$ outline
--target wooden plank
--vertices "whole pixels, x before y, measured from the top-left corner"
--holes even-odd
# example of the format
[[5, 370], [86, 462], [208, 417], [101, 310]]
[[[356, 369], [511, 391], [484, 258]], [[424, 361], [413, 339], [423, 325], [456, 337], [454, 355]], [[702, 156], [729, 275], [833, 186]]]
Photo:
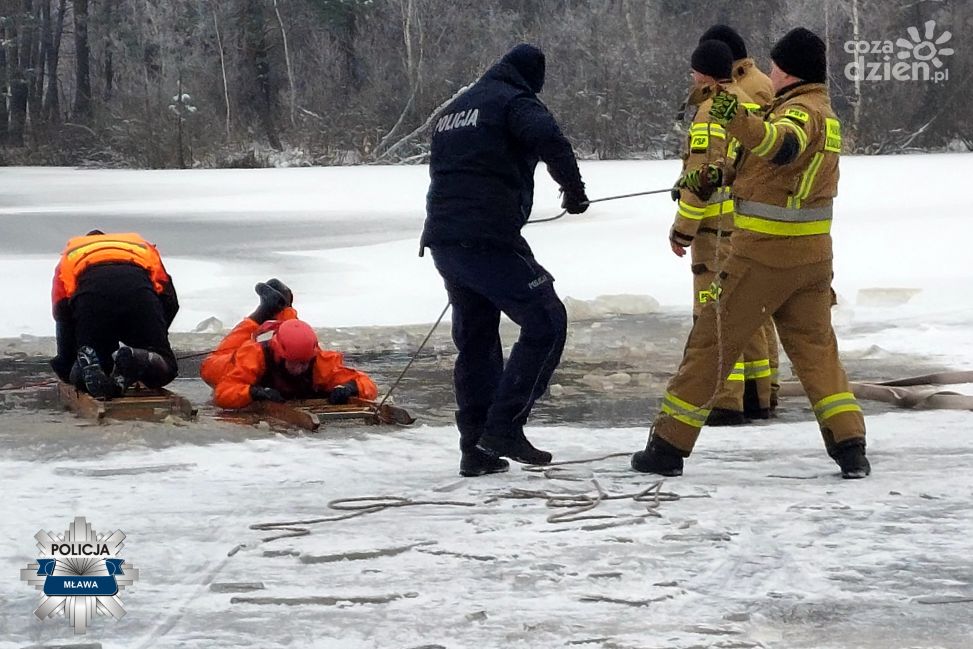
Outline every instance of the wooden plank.
[[254, 402], [249, 408], [251, 411], [271, 417], [292, 425], [311, 431], [316, 431], [320, 425], [320, 418], [315, 414], [293, 402], [285, 403], [278, 403], [269, 401]]
[[58, 386], [58, 393], [63, 406], [82, 417], [101, 421], [107, 418], [121, 420], [149, 420], [160, 421], [169, 415], [190, 419], [195, 419], [198, 410], [184, 397], [165, 389], [151, 389], [138, 387], [130, 388], [124, 396], [109, 400], [99, 400], [67, 383], [61, 382]]
[[413, 424], [416, 420], [406, 410], [393, 404], [387, 403], [380, 405], [373, 401], [358, 399], [352, 399], [352, 402], [361, 405], [368, 407], [379, 420], [375, 423], [392, 424], [406, 426]]
[[59, 382], [58, 387], [58, 393], [60, 401], [65, 408], [84, 418], [98, 420], [102, 420], [105, 415], [105, 410], [104, 403], [95, 399], [88, 394], [76, 389], [74, 386], [64, 382]]
[[323, 422], [356, 419], [371, 425], [386, 424], [409, 425], [416, 421], [406, 410], [390, 404], [384, 404], [380, 409], [375, 402], [353, 398], [348, 404], [335, 405], [330, 403], [325, 399], [303, 399], [279, 403], [267, 401], [256, 402], [247, 408], [253, 412], [278, 419], [286, 423], [311, 431], [317, 430]]

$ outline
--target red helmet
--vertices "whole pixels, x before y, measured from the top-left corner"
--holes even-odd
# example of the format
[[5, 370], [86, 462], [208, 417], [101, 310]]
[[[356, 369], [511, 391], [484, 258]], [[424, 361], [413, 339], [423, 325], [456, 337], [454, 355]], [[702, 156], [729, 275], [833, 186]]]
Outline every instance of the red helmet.
[[296, 363], [306, 363], [314, 358], [318, 350], [318, 339], [313, 329], [306, 323], [300, 320], [294, 319], [285, 321], [280, 324], [271, 340], [270, 344], [276, 359]]

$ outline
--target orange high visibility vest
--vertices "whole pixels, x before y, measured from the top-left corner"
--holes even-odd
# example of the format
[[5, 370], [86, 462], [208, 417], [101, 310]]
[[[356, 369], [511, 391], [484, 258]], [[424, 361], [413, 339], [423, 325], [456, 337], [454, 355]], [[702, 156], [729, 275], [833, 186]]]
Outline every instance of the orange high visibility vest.
[[94, 265], [108, 263], [130, 263], [141, 267], [147, 271], [157, 293], [161, 293], [164, 289], [163, 283], [169, 280], [157, 249], [136, 233], [121, 233], [84, 236], [72, 238], [62, 252], [59, 267], [59, 277], [64, 286], [66, 297], [71, 297], [76, 292], [78, 279], [83, 272]]

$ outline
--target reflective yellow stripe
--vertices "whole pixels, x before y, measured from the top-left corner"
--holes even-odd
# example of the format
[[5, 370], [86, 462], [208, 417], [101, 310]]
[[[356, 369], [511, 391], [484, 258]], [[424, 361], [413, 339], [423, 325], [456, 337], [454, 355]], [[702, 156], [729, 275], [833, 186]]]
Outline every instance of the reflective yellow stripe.
[[725, 128], [718, 124], [714, 123], [694, 123], [690, 128], [690, 135], [703, 134], [725, 139], [727, 134]]
[[744, 215], [737, 213], [734, 217], [734, 225], [739, 229], [765, 234], [784, 236], [808, 236], [830, 233], [831, 219], [817, 221], [799, 222], [783, 222]]
[[771, 376], [770, 359], [761, 359], [756, 361], [749, 361], [744, 363], [745, 367], [744, 373], [747, 380], [751, 380], [756, 379], [767, 378]]
[[733, 199], [724, 200], [720, 202], [708, 204], [705, 208], [701, 208], [690, 205], [680, 199], [678, 203], [678, 212], [679, 216], [692, 220], [698, 220], [732, 214], [734, 209], [734, 203]]
[[745, 380], [745, 362], [736, 362], [733, 369], [726, 379], [728, 381], [739, 381], [741, 382]]
[[775, 125], [788, 127], [789, 131], [795, 134], [799, 141], [800, 152], [803, 152], [807, 147], [807, 136], [804, 130], [797, 124], [788, 120], [782, 120], [775, 122]]
[[707, 208], [701, 208], [693, 206], [680, 199], [678, 202], [678, 209], [677, 211], [679, 216], [692, 220], [701, 220], [706, 217], [705, 213]]
[[800, 208], [803, 201], [807, 199], [824, 158], [824, 154], [820, 152], [816, 152], [813, 157], [807, 168], [802, 175], [797, 194], [788, 198], [788, 207]]
[[761, 156], [766, 155], [773, 146], [777, 139], [778, 135], [778, 131], [776, 126], [769, 122], [763, 122], [765, 133], [761, 142], [752, 150], [755, 155]]
[[759, 111], [761, 107], [760, 104], [747, 102], [744, 102], [740, 104], [742, 106], [750, 112]]
[[101, 250], [112, 249], [117, 249], [126, 251], [140, 256], [144, 251], [148, 250], [148, 246], [125, 241], [111, 240], [102, 240], [83, 245], [67, 252], [66, 255], [67, 259], [73, 261], [78, 257], [82, 257]]
[[837, 153], [841, 152], [842, 145], [841, 128], [840, 121], [834, 118], [825, 118], [826, 128], [826, 140], [824, 150], [830, 152]]
[[702, 428], [710, 413], [709, 409], [698, 407], [684, 401], [667, 391], [664, 396], [661, 408], [662, 411], [677, 420], [690, 426], [697, 428]]
[[831, 395], [822, 399], [812, 406], [816, 416], [819, 421], [824, 421], [838, 414], [846, 412], [862, 412], [852, 392], [843, 392]]

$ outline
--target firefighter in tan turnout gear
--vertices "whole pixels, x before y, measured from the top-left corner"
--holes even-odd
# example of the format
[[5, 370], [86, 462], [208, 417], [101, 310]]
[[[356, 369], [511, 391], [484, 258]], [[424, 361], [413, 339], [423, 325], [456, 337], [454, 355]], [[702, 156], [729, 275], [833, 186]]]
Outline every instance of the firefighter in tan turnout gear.
[[[768, 318], [762, 329], [767, 345], [756, 354], [754, 348], [748, 345], [744, 352], [744, 364], [742, 368], [735, 368], [731, 378], [744, 374], [745, 386], [742, 408], [746, 419], [766, 419], [777, 406], [779, 355], [779, 344], [772, 318]], [[725, 43], [730, 49], [733, 57], [732, 76], [735, 83], [752, 102], [762, 107], [769, 105], [775, 96], [771, 79], [757, 67], [754, 59], [749, 56], [745, 41], [737, 31], [727, 25], [717, 24], [706, 30], [700, 38], [700, 43], [712, 39]], [[745, 423], [742, 417], [736, 417], [717, 412], [718, 402], [706, 425], [715, 425], [719, 423]]]
[[725, 43], [730, 49], [733, 57], [732, 70], [732, 78], [739, 88], [755, 103], [761, 106], [767, 106], [773, 101], [774, 91], [771, 79], [757, 67], [754, 59], [750, 57], [744, 40], [736, 30], [726, 25], [718, 24], [707, 29], [700, 38], [700, 43], [709, 40], [715, 40]]
[[[841, 365], [830, 319], [832, 266], [832, 203], [837, 191], [841, 130], [825, 86], [827, 68], [825, 43], [811, 31], [799, 27], [786, 35], [773, 47], [771, 76], [777, 95], [763, 118], [750, 114], [733, 94], [722, 90], [714, 96], [709, 119], [726, 127], [727, 132], [742, 143], [732, 184], [736, 200], [735, 229], [732, 239], [732, 251], [719, 276], [716, 301], [708, 303], [692, 329], [679, 370], [669, 384], [645, 449], [634, 454], [631, 463], [634, 470], [672, 476], [680, 475], [710, 411], [712, 399], [746, 342], [771, 314], [775, 318], [782, 343], [811, 402], [829, 455], [838, 463], [844, 478], [863, 478], [871, 472], [865, 453], [865, 420]], [[706, 165], [698, 176], [702, 194], [724, 185], [719, 166]]]
[[[715, 299], [715, 282], [717, 269], [725, 262], [730, 252], [730, 237], [733, 227], [733, 202], [728, 188], [719, 189], [703, 201], [687, 187], [679, 191], [677, 216], [670, 232], [670, 245], [677, 256], [684, 257], [687, 246], [691, 248], [693, 283], [693, 319], [700, 317], [704, 305]], [[710, 39], [699, 44], [690, 58], [695, 88], [686, 104], [697, 107], [688, 135], [688, 146], [683, 166], [683, 175], [707, 164], [725, 167], [729, 156], [734, 154], [735, 144], [721, 125], [709, 121], [709, 113], [715, 88], [719, 82], [748, 108], [759, 109], [731, 78], [733, 62], [732, 52], [725, 43]], [[761, 365], [760, 381], [764, 400], [762, 406], [769, 415], [770, 371], [765, 334], [761, 328], [751, 339], [715, 398], [706, 425], [734, 425], [746, 423], [744, 412], [745, 379], [755, 366]]]

